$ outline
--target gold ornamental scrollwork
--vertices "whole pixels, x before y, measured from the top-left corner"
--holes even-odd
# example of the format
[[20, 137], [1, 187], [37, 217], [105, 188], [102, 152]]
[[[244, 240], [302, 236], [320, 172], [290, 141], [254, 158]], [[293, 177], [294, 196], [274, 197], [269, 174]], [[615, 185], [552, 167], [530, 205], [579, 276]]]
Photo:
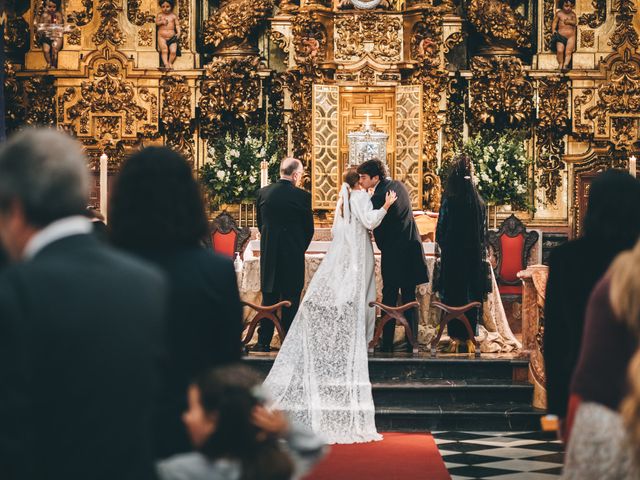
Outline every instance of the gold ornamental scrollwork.
[[55, 125], [56, 117], [56, 100], [55, 77], [47, 75], [29, 78], [24, 85], [24, 90], [26, 94], [28, 108], [26, 109], [25, 124], [30, 126], [49, 125]]
[[[401, 61], [402, 45], [401, 33], [402, 29], [402, 22], [400, 17], [370, 13], [341, 16], [337, 18], [335, 22], [336, 47], [335, 58], [340, 61], [353, 61], [363, 57], [368, 51], [374, 59], [387, 63]], [[372, 47], [367, 47], [368, 43]]]
[[564, 142], [563, 138], [568, 132], [569, 120], [569, 85], [565, 78], [558, 77], [550, 77], [540, 80], [538, 87], [539, 104], [536, 131], [536, 138], [537, 158], [536, 165], [538, 173], [538, 185], [543, 188], [547, 199], [551, 204], [555, 204], [557, 197], [557, 190], [562, 184], [561, 171], [565, 168], [561, 157], [564, 153]]
[[[68, 95], [67, 102], [72, 104], [63, 106], [68, 122], [66, 127], [71, 130], [87, 144], [94, 143], [101, 135], [105, 135], [102, 140], [118, 141], [120, 139], [135, 143], [140, 138], [154, 138], [158, 133], [158, 104], [157, 95], [145, 87], [137, 89], [132, 82], [125, 79], [125, 67], [126, 61], [120, 54], [114, 54], [107, 48], [93, 59], [90, 64], [93, 68], [93, 72], [88, 80], [82, 81], [77, 99], [67, 88]], [[119, 120], [111, 118], [116, 116]]]
[[220, 133], [224, 126], [225, 122], [236, 120], [242, 121], [246, 125], [259, 107], [260, 89], [261, 85], [258, 70], [260, 63], [260, 57], [216, 57], [205, 67], [204, 76], [200, 89], [201, 96], [199, 104], [201, 114], [200, 123], [201, 135], [205, 138], [210, 138]]
[[496, 48], [529, 48], [531, 43], [532, 24], [513, 7], [510, 2], [505, 2], [501, 0], [471, 0], [468, 9], [468, 19], [474, 27], [483, 37], [488, 47]]
[[114, 45], [119, 46], [123, 44], [125, 40], [125, 35], [118, 22], [118, 13], [121, 8], [117, 0], [99, 0], [97, 10], [100, 12], [101, 18], [100, 24], [92, 37], [92, 41], [97, 45], [101, 45], [107, 41], [109, 41]]
[[15, 67], [12, 62], [8, 60], [4, 62], [4, 84], [5, 106], [5, 120], [7, 132], [11, 132], [17, 129], [20, 125], [24, 124], [24, 120], [26, 115], [26, 106], [22, 84], [17, 80]]
[[633, 23], [634, 16], [637, 10], [634, 0], [615, 0], [614, 5], [616, 24], [615, 30], [608, 43], [616, 50], [621, 50], [625, 42], [637, 50], [639, 46], [639, 41], [638, 34], [635, 29]]
[[93, 6], [94, 0], [82, 0], [81, 4], [85, 9], [80, 11], [75, 11], [68, 14], [67, 18], [67, 22], [73, 24], [77, 26], [83, 26], [89, 24], [93, 19]]
[[532, 117], [533, 109], [533, 86], [530, 80], [526, 78], [522, 63], [519, 59], [511, 57], [473, 57], [471, 64], [473, 77], [470, 83], [470, 91], [472, 100], [471, 111], [476, 129], [486, 126], [492, 126], [516, 128], [525, 126]]
[[160, 83], [162, 95], [162, 110], [160, 119], [162, 128], [166, 141], [166, 145], [182, 154], [188, 161], [193, 162], [195, 158], [195, 145], [193, 135], [191, 93], [189, 86], [184, 76], [174, 75], [163, 77]]
[[130, 22], [137, 26], [142, 26], [148, 23], [154, 23], [155, 17], [149, 12], [141, 11], [142, 0], [127, 0], [127, 16]]
[[606, 0], [592, 0], [592, 5], [594, 12], [582, 14], [579, 18], [579, 25], [585, 25], [593, 29], [597, 28], [604, 24], [606, 20]]
[[28, 48], [29, 38], [30, 33], [28, 24], [22, 17], [10, 16], [7, 19], [4, 25], [4, 48], [10, 51], [22, 51]]
[[556, 0], [543, 0], [543, 51], [550, 52], [550, 41], [553, 33], [552, 30], [552, 26], [556, 8]]
[[250, 38], [255, 32], [258, 26], [271, 14], [274, 7], [274, 0], [223, 0], [220, 5], [205, 22], [203, 39], [206, 46], [213, 47], [219, 52], [236, 52], [255, 53], [255, 48]]
[[441, 189], [440, 179], [436, 171], [437, 148], [439, 134], [442, 122], [439, 113], [441, 99], [446, 87], [447, 72], [443, 68], [440, 47], [443, 41], [443, 35], [442, 18], [444, 10], [438, 7], [426, 8], [419, 22], [414, 25], [411, 38], [411, 49], [412, 57], [418, 61], [418, 65], [411, 78], [411, 83], [422, 85], [422, 150], [423, 166], [422, 171], [423, 207], [430, 210], [437, 211], [440, 205]]
[[302, 12], [294, 17], [292, 24], [292, 41], [296, 63], [309, 74], [315, 75], [318, 62], [326, 59], [327, 51], [327, 31], [314, 12]]

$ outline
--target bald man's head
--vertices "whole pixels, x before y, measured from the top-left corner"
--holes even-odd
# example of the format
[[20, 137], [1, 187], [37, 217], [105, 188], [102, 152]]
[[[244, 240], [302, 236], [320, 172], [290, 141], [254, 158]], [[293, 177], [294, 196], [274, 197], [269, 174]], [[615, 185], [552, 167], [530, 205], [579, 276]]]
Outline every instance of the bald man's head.
[[289, 180], [296, 185], [302, 179], [304, 168], [301, 161], [295, 158], [289, 157], [282, 160], [280, 167], [280, 174], [282, 178]]

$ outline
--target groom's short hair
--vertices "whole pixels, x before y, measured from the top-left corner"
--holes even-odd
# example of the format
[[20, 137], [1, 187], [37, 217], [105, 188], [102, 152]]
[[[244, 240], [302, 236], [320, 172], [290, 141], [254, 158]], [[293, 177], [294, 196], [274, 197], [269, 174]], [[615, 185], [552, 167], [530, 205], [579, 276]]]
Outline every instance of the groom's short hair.
[[290, 176], [299, 169], [303, 167], [302, 162], [296, 158], [290, 157], [286, 157], [288, 158], [283, 159], [280, 166], [280, 174], [283, 176]]
[[380, 180], [384, 179], [386, 171], [384, 164], [377, 158], [373, 158], [362, 163], [358, 166], [357, 173], [363, 175], [367, 175], [371, 178], [378, 176]]

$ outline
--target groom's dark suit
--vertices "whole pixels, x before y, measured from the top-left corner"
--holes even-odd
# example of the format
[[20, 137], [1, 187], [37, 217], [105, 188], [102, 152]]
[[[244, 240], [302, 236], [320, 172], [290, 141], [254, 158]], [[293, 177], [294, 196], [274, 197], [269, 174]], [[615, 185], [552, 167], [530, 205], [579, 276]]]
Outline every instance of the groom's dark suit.
[[[417, 285], [428, 281], [428, 275], [420, 236], [414, 220], [410, 199], [407, 189], [401, 182], [388, 179], [384, 179], [379, 182], [371, 199], [374, 209], [384, 206], [386, 193], [393, 190], [397, 195], [397, 200], [391, 207], [379, 227], [373, 231], [376, 243], [382, 254], [381, 263], [383, 286], [383, 297], [382, 302], [386, 305], [393, 306], [397, 305], [400, 294], [402, 304], [410, 302], [415, 300], [415, 289]], [[385, 325], [383, 340], [383, 349], [388, 351], [392, 348], [395, 320]], [[417, 336], [417, 322], [413, 311], [409, 311], [406, 316], [414, 332]]]

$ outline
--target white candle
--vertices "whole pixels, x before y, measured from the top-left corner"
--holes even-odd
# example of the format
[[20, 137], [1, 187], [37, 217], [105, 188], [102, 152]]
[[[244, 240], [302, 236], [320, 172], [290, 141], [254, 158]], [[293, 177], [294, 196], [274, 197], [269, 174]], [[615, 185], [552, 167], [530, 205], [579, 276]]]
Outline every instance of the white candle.
[[268, 164], [266, 161], [262, 161], [261, 164], [261, 188], [267, 186], [268, 184]]
[[107, 203], [108, 193], [107, 191], [108, 187], [108, 156], [104, 152], [100, 157], [100, 182], [99, 180], [100, 188], [100, 210], [106, 221], [108, 213]]
[[637, 165], [637, 161], [636, 157], [633, 155], [629, 158], [629, 173], [634, 177], [636, 177], [637, 173], [636, 167]]

